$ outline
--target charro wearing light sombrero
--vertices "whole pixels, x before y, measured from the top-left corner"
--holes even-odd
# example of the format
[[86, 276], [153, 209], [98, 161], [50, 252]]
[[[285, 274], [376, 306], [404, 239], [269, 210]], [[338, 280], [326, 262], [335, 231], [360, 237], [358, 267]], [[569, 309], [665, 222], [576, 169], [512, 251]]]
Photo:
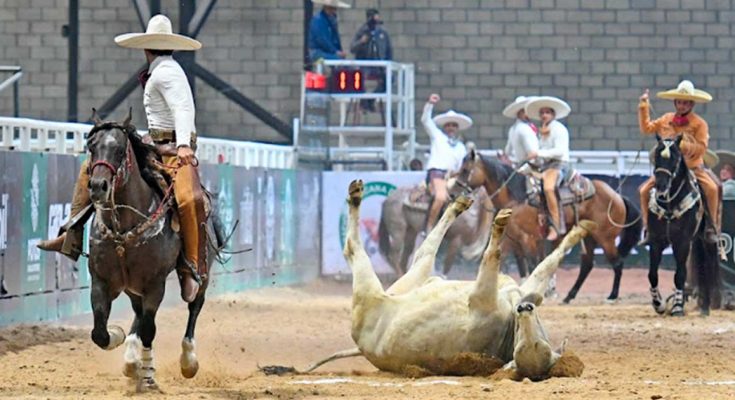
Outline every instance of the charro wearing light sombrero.
[[543, 174], [542, 180], [545, 199], [553, 225], [548, 230], [547, 240], [553, 241], [565, 233], [561, 218], [561, 208], [558, 198], [557, 187], [563, 178], [561, 169], [570, 161], [569, 148], [569, 133], [567, 129], [558, 119], [562, 119], [569, 115], [571, 108], [566, 102], [558, 98], [549, 96], [534, 97], [526, 104], [525, 109], [530, 118], [541, 120], [539, 150], [528, 154], [529, 159], [541, 158], [543, 163], [541, 167]]
[[[664, 139], [670, 139], [682, 135], [681, 150], [688, 168], [692, 170], [706, 199], [708, 220], [705, 230], [705, 237], [708, 241], [717, 242], [719, 227], [719, 216], [720, 192], [718, 180], [706, 166], [703, 157], [708, 149], [709, 135], [707, 122], [693, 111], [695, 103], [706, 103], [712, 100], [712, 96], [707, 92], [694, 88], [692, 81], [684, 80], [679, 83], [677, 88], [658, 93], [657, 97], [669, 100], [673, 100], [676, 111], [667, 113], [654, 121], [650, 121], [649, 108], [649, 93], [648, 89], [641, 95], [639, 105], [639, 121], [640, 129], [643, 134], [657, 134]], [[651, 189], [655, 186], [655, 179], [651, 176], [640, 188], [641, 209], [642, 219], [645, 227], [648, 221], [648, 207]], [[646, 244], [648, 240], [648, 233], [640, 244]]]
[[[144, 50], [150, 68], [141, 72], [139, 78], [144, 89], [144, 105], [147, 117], [150, 138], [157, 144], [175, 143], [176, 156], [164, 156], [163, 160], [168, 166], [177, 166], [173, 189], [177, 204], [184, 245], [184, 254], [188, 265], [177, 265], [182, 291], [182, 298], [188, 302], [193, 301], [199, 289], [201, 281], [207, 274], [204, 196], [201, 187], [194, 150], [196, 143], [195, 112], [192, 92], [183, 69], [172, 57], [173, 50], [190, 51], [201, 48], [201, 43], [185, 36], [172, 33], [171, 21], [166, 16], [156, 15], [150, 19], [145, 33], [130, 33], [117, 36], [114, 42], [123, 47]], [[75, 187], [72, 205], [72, 216], [76, 215], [90, 203], [87, 185], [89, 178], [86, 162], [82, 167]], [[75, 259], [79, 257], [79, 249], [71, 249], [69, 245], [63, 246], [68, 233], [64, 232], [58, 238], [40, 243], [39, 247], [45, 250], [58, 251]], [[71, 236], [80, 235], [81, 231], [73, 231]], [[81, 239], [74, 242], [81, 243]]]
[[458, 139], [458, 132], [469, 128], [472, 124], [472, 119], [463, 114], [457, 113], [452, 110], [432, 118], [433, 107], [440, 99], [439, 94], [432, 94], [424, 108], [421, 121], [431, 140], [430, 156], [427, 165], [427, 182], [433, 196], [427, 217], [425, 230], [422, 234], [428, 234], [438, 219], [441, 210], [448, 199], [446, 175], [448, 171], [458, 171], [467, 152], [465, 145]]
[[539, 146], [537, 134], [538, 130], [535, 125], [531, 122], [526, 112], [525, 108], [527, 104], [533, 97], [519, 96], [504, 109], [502, 113], [505, 117], [514, 119], [515, 121], [508, 132], [508, 140], [505, 149], [505, 156], [515, 165], [526, 161], [529, 153], [538, 151]]

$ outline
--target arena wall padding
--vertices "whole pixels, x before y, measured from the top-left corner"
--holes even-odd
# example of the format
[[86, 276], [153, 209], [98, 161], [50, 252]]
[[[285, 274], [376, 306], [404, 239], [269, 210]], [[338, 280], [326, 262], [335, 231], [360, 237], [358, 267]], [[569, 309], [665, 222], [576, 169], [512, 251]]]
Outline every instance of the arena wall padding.
[[[0, 294], [0, 326], [13, 323], [46, 321], [82, 316], [91, 311], [89, 290], [90, 280], [85, 256], [75, 263], [59, 255], [36, 251], [36, 241], [56, 236], [59, 225], [69, 218], [73, 187], [85, 156], [55, 155], [0, 150], [0, 214], [2, 227], [7, 226], [7, 246], [0, 246], [0, 275], [3, 290]], [[214, 264], [208, 294], [213, 295], [267, 286], [279, 286], [305, 282], [319, 275], [318, 257], [320, 247], [319, 172], [284, 171], [205, 164], [201, 166], [202, 182], [214, 195], [218, 202], [217, 212], [229, 234], [236, 221], [241, 220], [226, 249], [234, 251], [252, 247], [251, 251], [240, 254], [225, 255], [226, 264]], [[168, 278], [164, 305], [184, 307], [175, 273]], [[113, 302], [113, 317], [128, 317], [132, 315], [129, 302], [124, 295]], [[89, 223], [85, 232], [85, 251], [88, 251]], [[314, 208], [301, 217], [301, 206]], [[303, 242], [298, 239], [301, 234], [307, 235]], [[303, 186], [305, 193], [297, 193]]]

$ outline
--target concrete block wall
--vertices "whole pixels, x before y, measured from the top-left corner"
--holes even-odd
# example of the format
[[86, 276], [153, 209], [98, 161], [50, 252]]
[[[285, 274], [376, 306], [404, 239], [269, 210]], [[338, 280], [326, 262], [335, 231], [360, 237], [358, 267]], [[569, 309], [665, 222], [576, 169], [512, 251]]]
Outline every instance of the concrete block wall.
[[[465, 136], [483, 147], [502, 147], [509, 122], [499, 112], [518, 94], [546, 94], [564, 97], [574, 109], [568, 121], [574, 149], [627, 150], [640, 148], [636, 117], [637, 98], [647, 86], [654, 92], [674, 87], [682, 79], [692, 79], [695, 85], [712, 93], [716, 101], [696, 109], [709, 121], [713, 147], [728, 148], [735, 132], [735, 118], [730, 111], [735, 97], [731, 89], [734, 82], [732, 23], [735, 19], [735, 5], [723, 0], [352, 0], [353, 8], [339, 13], [343, 47], [347, 48], [368, 7], [378, 7], [392, 36], [396, 60], [417, 64], [417, 112], [430, 92], [437, 91], [445, 99], [437, 109], [451, 108], [471, 114], [476, 124]], [[198, 62], [286, 122], [298, 115], [303, 21], [302, 0], [220, 0], [198, 38], [206, 45], [196, 56]], [[0, 0], [0, 58], [3, 64], [21, 64], [26, 72], [22, 82], [21, 113], [26, 116], [62, 120], [66, 118], [66, 41], [59, 33], [66, 22], [67, 0]], [[111, 39], [117, 34], [141, 29], [129, 0], [107, 0], [81, 4], [80, 119], [85, 119], [92, 106], [100, 106], [143, 62], [141, 53], [116, 47]], [[198, 130], [205, 135], [251, 140], [282, 141], [276, 133], [202, 82], [197, 80]], [[144, 126], [139, 88], [114, 114], [121, 115], [132, 105], [138, 124]], [[178, 26], [178, 1], [162, 0], [162, 8]], [[0, 94], [0, 114], [9, 115], [13, 111], [10, 90]], [[654, 111], [659, 115], [672, 109], [671, 103], [655, 100]], [[419, 140], [429, 141], [420, 131]]]

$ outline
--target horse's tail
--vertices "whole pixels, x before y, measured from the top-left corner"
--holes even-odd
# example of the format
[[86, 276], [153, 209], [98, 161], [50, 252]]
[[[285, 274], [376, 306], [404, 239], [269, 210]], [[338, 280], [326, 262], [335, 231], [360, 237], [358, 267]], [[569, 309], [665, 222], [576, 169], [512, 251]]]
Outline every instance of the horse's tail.
[[699, 237], [695, 237], [692, 243], [690, 258], [688, 261], [692, 263], [692, 271], [696, 284], [698, 296], [703, 300], [707, 294], [710, 304], [718, 299], [721, 285], [720, 274], [719, 254], [717, 244], [708, 242], [703, 239], [703, 232], [699, 231]]
[[639, 210], [626, 196], [621, 196], [624, 202], [626, 210], [625, 228], [623, 230], [620, 237], [620, 241], [617, 248], [620, 257], [626, 257], [639, 240], [642, 229], [642, 218]]
[[391, 244], [390, 233], [386, 224], [387, 216], [385, 212], [385, 204], [384, 202], [379, 225], [378, 231], [379, 239], [379, 250], [382, 256], [387, 259], [390, 252]]

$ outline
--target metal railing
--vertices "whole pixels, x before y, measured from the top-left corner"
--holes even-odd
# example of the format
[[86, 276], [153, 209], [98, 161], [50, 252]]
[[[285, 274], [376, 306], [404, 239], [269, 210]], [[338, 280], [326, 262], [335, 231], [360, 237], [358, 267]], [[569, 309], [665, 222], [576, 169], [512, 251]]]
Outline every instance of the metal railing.
[[[337, 68], [345, 67], [363, 70], [382, 70], [385, 82], [385, 91], [353, 93], [329, 93], [329, 87], [325, 91], [330, 102], [338, 104], [339, 110], [339, 121], [335, 123], [328, 121], [324, 129], [331, 136], [338, 138], [338, 147], [330, 149], [330, 163], [352, 163], [354, 157], [367, 162], [371, 160], [376, 162], [381, 160], [388, 170], [402, 169], [396, 163], [397, 158], [406, 153], [406, 157], [413, 158], [415, 150], [413, 146], [416, 140], [415, 119], [415, 98], [414, 65], [390, 61], [370, 60], [324, 60], [321, 66], [329, 68], [333, 71], [323, 71], [328, 76]], [[360, 100], [367, 99], [378, 101], [382, 104], [381, 114], [382, 125], [369, 125], [354, 121], [358, 113], [356, 106]], [[368, 147], [348, 143], [352, 141], [363, 142], [363, 138], [383, 138], [382, 152], [375, 152], [376, 147]], [[302, 94], [300, 121], [308, 121], [305, 104], [306, 88], [302, 77]], [[406, 148], [398, 146], [397, 137], [405, 138], [409, 144]], [[353, 124], [349, 123], [347, 116], [353, 109]]]
[[[7, 150], [49, 152], [61, 154], [80, 154], [84, 152], [86, 143], [85, 135], [91, 130], [92, 125], [87, 124], [46, 121], [22, 118], [0, 117], [0, 150]], [[197, 155], [201, 162], [210, 163], [225, 163], [248, 168], [257, 167], [281, 169], [288, 169], [293, 167], [293, 147], [252, 142], [227, 140], [203, 137], [199, 137]], [[139, 134], [147, 134], [146, 130], [139, 130]]]
[[23, 74], [21, 66], [0, 66], [0, 73], [9, 72], [13, 74], [10, 77], [1, 82], [0, 83], [0, 93], [9, 86], [12, 85], [13, 87], [13, 101], [14, 117], [19, 117], [19, 81]]
[[[617, 177], [629, 175], [650, 175], [651, 168], [648, 151], [602, 151], [574, 150], [570, 152], [570, 164], [582, 174], [615, 176]], [[428, 157], [429, 145], [416, 145], [417, 153], [417, 158], [426, 164]], [[499, 150], [489, 149], [478, 150], [482, 155], [491, 156], [497, 156]], [[407, 160], [402, 160], [402, 162], [407, 162]]]

